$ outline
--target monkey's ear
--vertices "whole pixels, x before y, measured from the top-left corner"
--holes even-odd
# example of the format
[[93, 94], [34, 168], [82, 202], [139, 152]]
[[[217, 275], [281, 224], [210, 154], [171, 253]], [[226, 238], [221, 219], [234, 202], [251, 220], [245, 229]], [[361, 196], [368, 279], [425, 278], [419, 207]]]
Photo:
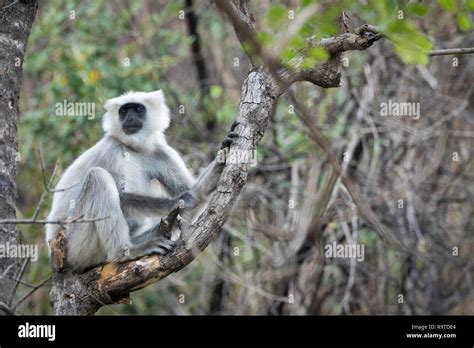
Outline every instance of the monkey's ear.
[[107, 112], [112, 110], [117, 104], [117, 98], [112, 98], [114, 99], [110, 99], [105, 102], [104, 107]]
[[161, 89], [156, 91], [148, 93], [150, 101], [155, 103], [158, 104], [165, 103], [165, 99], [163, 91]]

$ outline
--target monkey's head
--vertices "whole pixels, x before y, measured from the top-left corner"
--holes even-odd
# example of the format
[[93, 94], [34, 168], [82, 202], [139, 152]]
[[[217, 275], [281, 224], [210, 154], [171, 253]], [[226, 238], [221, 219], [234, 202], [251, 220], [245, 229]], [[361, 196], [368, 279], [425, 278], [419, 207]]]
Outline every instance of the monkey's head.
[[164, 131], [168, 128], [170, 121], [169, 111], [162, 90], [152, 92], [129, 92], [119, 97], [107, 100], [105, 104], [106, 113], [103, 118], [103, 128], [105, 133], [113, 136], [123, 143], [133, 148], [145, 149], [148, 147], [152, 148], [154, 143], [160, 142], [164, 137]]

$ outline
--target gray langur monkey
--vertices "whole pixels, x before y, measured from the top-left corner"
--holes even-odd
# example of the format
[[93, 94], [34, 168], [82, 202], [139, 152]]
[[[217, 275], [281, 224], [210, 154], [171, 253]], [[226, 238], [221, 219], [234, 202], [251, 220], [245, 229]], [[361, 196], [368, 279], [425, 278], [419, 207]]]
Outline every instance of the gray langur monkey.
[[[91, 222], [66, 224], [67, 256], [68, 265], [75, 271], [79, 272], [108, 261], [124, 261], [155, 253], [163, 255], [173, 249], [176, 242], [164, 236], [157, 236], [155, 228], [163, 217], [179, 204], [184, 204], [184, 210], [193, 210], [215, 189], [224, 164], [213, 161], [195, 181], [179, 154], [167, 144], [164, 133], [170, 122], [169, 112], [162, 90], [152, 92], [129, 92], [119, 97], [108, 100], [105, 104], [106, 113], [103, 118], [104, 137], [92, 147], [86, 151], [69, 166], [58, 183], [48, 220], [100, 219], [104, 216], [108, 218]], [[50, 224], [46, 228], [46, 244], [56, 236], [61, 226]], [[223, 143], [223, 147], [229, 146], [236, 134], [231, 132]]]

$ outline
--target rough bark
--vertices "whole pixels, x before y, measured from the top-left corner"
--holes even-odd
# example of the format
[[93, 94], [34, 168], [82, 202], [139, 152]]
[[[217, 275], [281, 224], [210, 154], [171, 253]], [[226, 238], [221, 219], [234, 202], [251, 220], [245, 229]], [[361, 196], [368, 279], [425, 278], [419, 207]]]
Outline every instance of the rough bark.
[[[236, 200], [248, 177], [248, 164], [227, 160], [217, 188], [206, 208], [193, 224], [187, 239], [181, 242], [173, 252], [163, 257], [152, 256], [121, 264], [106, 264], [79, 275], [53, 265], [57, 270], [54, 275], [51, 299], [56, 315], [93, 315], [102, 305], [127, 301], [130, 292], [142, 288], [152, 282], [158, 281], [172, 273], [178, 271], [194, 260], [201, 251], [205, 249], [216, 236], [227, 219]], [[341, 65], [340, 56], [344, 49], [366, 49], [376, 40], [367, 41], [366, 31], [362, 30], [358, 33], [348, 35], [344, 34], [331, 39], [331, 56], [328, 62], [307, 71], [291, 70], [276, 70], [275, 58], [270, 56], [259, 46], [254, 51], [265, 56], [263, 62], [269, 64], [254, 67], [249, 73], [243, 84], [238, 116], [231, 129], [239, 135], [230, 146], [229, 154], [255, 150], [265, 131], [272, 115], [278, 98], [293, 82], [305, 80], [324, 87], [339, 86]], [[249, 10], [247, 0], [217, 1], [217, 7], [229, 17], [241, 43], [248, 42], [258, 45], [255, 35], [253, 19]], [[60, 248], [53, 248], [53, 260], [60, 260], [64, 257]], [[56, 241], [56, 245], [62, 245], [62, 241]], [[59, 253], [60, 257], [54, 257], [54, 253]]]
[[[0, 2], [0, 219], [16, 219], [16, 197], [17, 193], [16, 182], [18, 144], [17, 123], [19, 112], [19, 103], [23, 61], [28, 37], [38, 6], [37, 1], [12, 1]], [[15, 279], [19, 269], [18, 259], [12, 258], [0, 258], [0, 302], [7, 307], [11, 305], [16, 283]], [[13, 245], [17, 243], [17, 232], [14, 224], [1, 224], [0, 229], [0, 244], [6, 244]], [[0, 315], [9, 311], [4, 307], [0, 306]]]

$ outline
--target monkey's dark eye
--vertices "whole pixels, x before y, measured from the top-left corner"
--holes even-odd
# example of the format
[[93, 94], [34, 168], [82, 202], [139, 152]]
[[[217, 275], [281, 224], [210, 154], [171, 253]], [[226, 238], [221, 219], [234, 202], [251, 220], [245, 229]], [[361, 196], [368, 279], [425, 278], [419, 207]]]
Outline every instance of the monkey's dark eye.
[[119, 111], [119, 115], [121, 116], [125, 116], [127, 114], [127, 110], [125, 108], [121, 108]]
[[145, 107], [141, 105], [138, 105], [136, 108], [136, 112], [141, 114], [145, 112]]

